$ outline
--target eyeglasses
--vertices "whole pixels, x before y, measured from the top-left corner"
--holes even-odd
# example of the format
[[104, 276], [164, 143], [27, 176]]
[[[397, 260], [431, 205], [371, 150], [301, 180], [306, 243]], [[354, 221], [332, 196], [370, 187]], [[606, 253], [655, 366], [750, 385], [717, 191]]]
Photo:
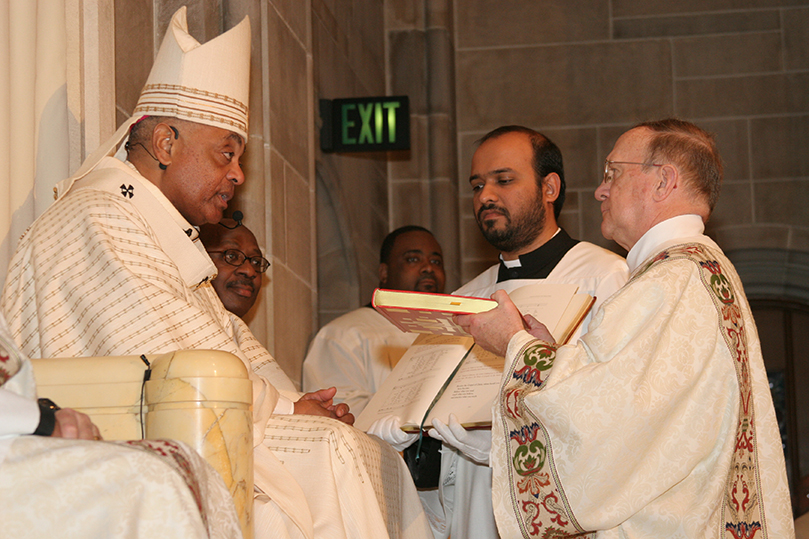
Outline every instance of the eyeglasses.
[[227, 263], [233, 266], [238, 267], [242, 266], [246, 260], [248, 260], [256, 272], [264, 274], [271, 264], [268, 260], [261, 256], [248, 257], [240, 251], [235, 249], [228, 249], [223, 251], [208, 251], [209, 254], [222, 254], [222, 259]]
[[661, 164], [646, 163], [636, 162], [625, 162], [605, 160], [605, 165], [604, 174], [603, 178], [602, 183], [607, 185], [611, 184], [614, 179], [614, 171], [610, 166], [616, 164], [629, 165], [638, 165], [646, 167], [652, 166], [657, 167], [661, 167], [665, 165]]

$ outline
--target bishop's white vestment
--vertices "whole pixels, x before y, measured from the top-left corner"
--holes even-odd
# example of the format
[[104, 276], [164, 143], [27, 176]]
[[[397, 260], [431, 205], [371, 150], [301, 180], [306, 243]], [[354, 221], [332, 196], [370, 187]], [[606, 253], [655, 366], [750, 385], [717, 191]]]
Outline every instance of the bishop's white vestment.
[[[450, 533], [453, 538], [474, 539], [492, 539], [498, 536], [492, 505], [492, 469], [476, 462], [444, 443], [442, 450], [441, 472], [438, 491], [421, 491], [420, 495], [433, 525], [435, 537], [446, 538]], [[595, 309], [626, 282], [628, 275], [627, 265], [623, 258], [611, 252], [586, 242], [575, 242], [543, 279], [528, 279], [518, 278], [498, 281], [498, 274], [502, 272], [502, 263], [493, 266], [453, 293], [459, 295], [488, 298], [497, 290], [503, 289], [508, 292], [537, 283], [577, 284], [580, 291], [596, 297], [596, 303], [578, 330], [570, 339], [574, 341], [588, 323]], [[537, 266], [549, 264], [542, 247], [528, 258], [527, 264], [536, 267], [523, 267], [524, 271], [533, 272]], [[561, 243], [573, 241], [560, 229], [553, 243]], [[556, 249], [552, 244], [546, 246]]]
[[40, 418], [31, 363], [16, 348], [0, 313], [0, 493], [0, 536], [17, 539], [50, 537], [84, 539], [151, 539], [155, 537], [183, 539], [232, 539], [242, 535], [230, 494], [218, 474], [192, 449], [178, 442], [164, 441], [146, 441], [129, 444], [62, 439], [30, 435], [36, 428]]
[[794, 538], [791, 509], [782, 448], [756, 328], [737, 273], [718, 246], [704, 235], [700, 216], [684, 215], [662, 222], [646, 233], [628, 254], [632, 275], [627, 285], [601, 305], [584, 336], [576, 344], [558, 347], [535, 339], [522, 330], [510, 341], [499, 400], [495, 403], [491, 460], [494, 472], [494, 503], [498, 527], [503, 539], [544, 536], [563, 537], [590, 532], [597, 538]]
[[406, 467], [392, 449], [333, 419], [272, 414], [281, 400], [297, 400], [299, 393], [264, 347], [258, 343], [242, 320], [226, 311], [209, 282], [217, 272], [192, 227], [154, 185], [140, 175], [132, 165], [106, 156], [92, 172], [81, 178], [31, 226], [21, 240], [9, 268], [2, 305], [15, 340], [29, 357], [46, 357], [157, 354], [182, 349], [217, 349], [237, 354], [251, 369], [253, 392], [255, 486], [261, 491], [256, 500], [256, 537], [321, 537], [331, 539], [355, 537], [424, 537], [428, 527]]
[[386, 318], [370, 307], [362, 307], [343, 315], [327, 324], [320, 329], [310, 345], [303, 367], [303, 391], [314, 391], [319, 388], [335, 386], [337, 390], [335, 402], [347, 402], [355, 416], [359, 415], [417, 336], [413, 333], [405, 333], [395, 326]]

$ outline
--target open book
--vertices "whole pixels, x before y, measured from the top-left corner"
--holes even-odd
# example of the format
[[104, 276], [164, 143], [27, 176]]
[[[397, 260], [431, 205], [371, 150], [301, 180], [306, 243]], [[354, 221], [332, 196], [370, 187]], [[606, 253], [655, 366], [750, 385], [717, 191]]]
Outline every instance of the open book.
[[[476, 346], [470, 336], [463, 337], [431, 334], [420, 335], [404, 355], [357, 419], [354, 426], [365, 431], [378, 419], [391, 415], [399, 417], [404, 430], [417, 431], [421, 425], [430, 426], [433, 417], [447, 422], [450, 413], [454, 413], [466, 428], [485, 427], [491, 426], [491, 407], [498, 394], [505, 360]], [[557, 342], [565, 343], [580, 325], [596, 299], [586, 294], [577, 294], [577, 285], [537, 283], [518, 288], [510, 293], [511, 298], [523, 314], [530, 313], [549, 328]]]

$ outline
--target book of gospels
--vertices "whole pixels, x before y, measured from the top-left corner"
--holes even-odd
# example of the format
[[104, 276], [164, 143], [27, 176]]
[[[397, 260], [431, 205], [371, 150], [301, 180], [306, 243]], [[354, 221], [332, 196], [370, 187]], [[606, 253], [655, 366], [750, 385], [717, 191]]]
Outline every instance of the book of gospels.
[[[374, 296], [373, 306], [404, 331], [422, 333], [404, 355], [357, 419], [355, 426], [365, 431], [378, 419], [391, 415], [399, 417], [404, 430], [414, 432], [430, 426], [434, 417], [446, 423], [450, 413], [454, 413], [466, 428], [486, 428], [491, 426], [491, 407], [498, 394], [505, 360], [474, 345], [474, 340], [451, 321], [452, 314], [468, 312], [484, 312], [496, 306], [494, 300], [437, 294], [376, 290]], [[587, 294], [577, 294], [577, 285], [536, 283], [510, 291], [510, 297], [522, 314], [531, 314], [549, 328], [557, 342], [565, 344], [581, 324], [596, 299]], [[437, 316], [422, 314], [443, 311], [441, 319], [452, 324], [436, 323]], [[403, 312], [395, 312], [394, 319], [388, 314], [395, 309]]]

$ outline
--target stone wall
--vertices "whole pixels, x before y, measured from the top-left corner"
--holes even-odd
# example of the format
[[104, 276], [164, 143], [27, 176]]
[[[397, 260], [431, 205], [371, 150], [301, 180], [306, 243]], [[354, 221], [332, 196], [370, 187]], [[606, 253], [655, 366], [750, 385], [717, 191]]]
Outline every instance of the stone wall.
[[316, 322], [317, 272], [315, 257], [315, 111], [313, 105], [313, 48], [311, 32], [312, 11], [309, 2], [282, 0], [230, 0], [231, 18], [235, 20], [240, 12], [248, 12], [254, 21], [253, 58], [251, 78], [251, 139], [247, 175], [255, 180], [242, 189], [240, 201], [247, 217], [254, 215], [263, 217], [265, 243], [272, 265], [267, 275], [258, 314], [250, 321], [250, 328], [266, 346], [293, 381], [299, 384], [301, 364]]
[[[318, 147], [315, 158], [317, 173], [317, 240], [319, 308], [319, 326], [323, 325], [334, 318], [369, 301], [372, 290], [378, 283], [379, 246], [389, 230], [388, 185], [385, 153], [323, 153]], [[315, 99], [334, 99], [385, 95], [385, 49], [383, 17], [383, 4], [377, 0], [312, 0], [313, 22]]]
[[444, 255], [447, 292], [460, 286], [460, 256], [458, 203], [458, 177], [456, 147], [456, 120], [454, 20], [451, 0], [432, 0], [428, 2], [415, 2], [411, 0], [387, 0], [386, 5], [386, 23], [388, 44], [388, 86], [390, 95], [409, 95], [411, 107], [411, 152], [390, 153], [389, 161], [391, 211], [390, 216], [391, 228], [412, 224], [424, 226], [432, 231], [441, 245]]
[[463, 268], [464, 281], [492, 262], [494, 253], [483, 241], [471, 215], [471, 195], [463, 178], [467, 176], [474, 140], [496, 126], [517, 122], [544, 132], [557, 142], [564, 153], [569, 196], [560, 221], [575, 236], [622, 251], [601, 238], [598, 202], [592, 197], [607, 155], [619, 133], [637, 121], [673, 115], [692, 120], [715, 133], [726, 164], [725, 186], [708, 230], [726, 250], [769, 248], [809, 251], [809, 218], [802, 208], [809, 195], [809, 4], [806, 0], [550, 0], [536, 3], [517, 0], [456, 0], [455, 7], [456, 76]]

